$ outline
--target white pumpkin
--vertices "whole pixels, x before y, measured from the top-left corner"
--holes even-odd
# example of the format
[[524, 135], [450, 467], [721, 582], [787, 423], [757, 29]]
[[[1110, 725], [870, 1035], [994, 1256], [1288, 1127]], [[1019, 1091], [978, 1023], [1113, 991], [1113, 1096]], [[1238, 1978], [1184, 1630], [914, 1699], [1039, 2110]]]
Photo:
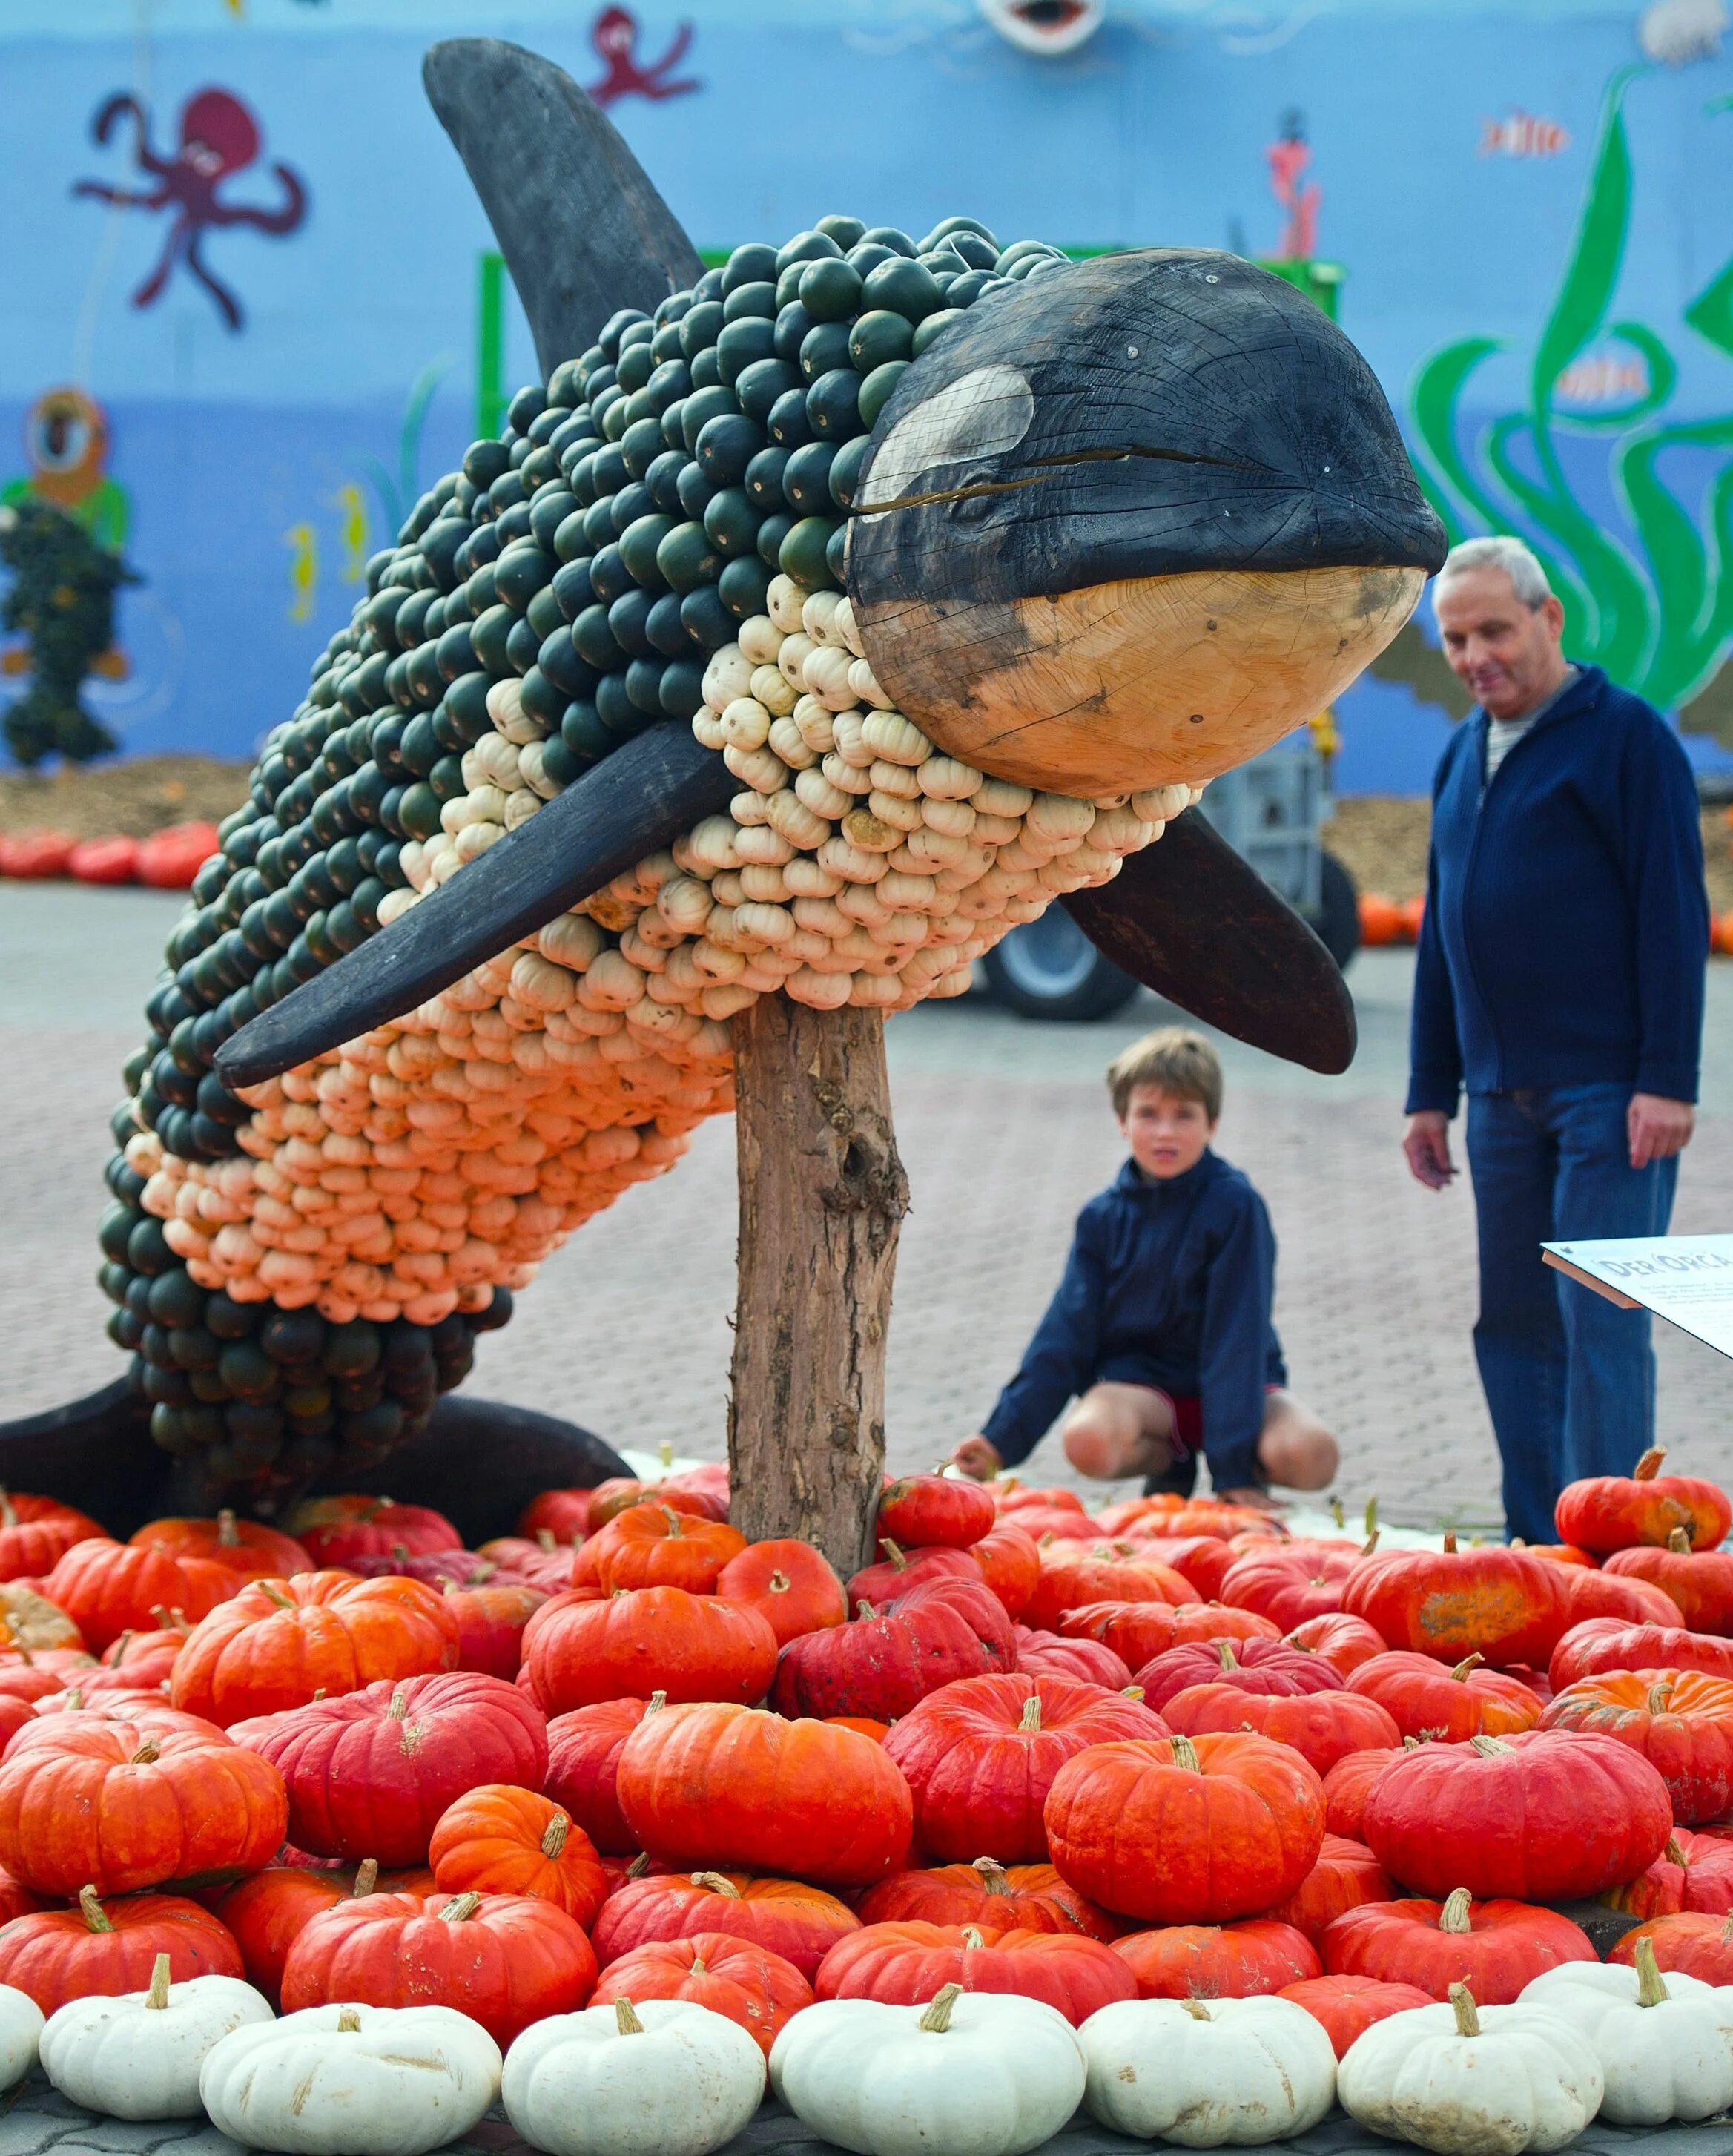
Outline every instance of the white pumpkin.
[[291, 2013], [272, 2023], [243, 2027], [220, 2039], [206, 2057], [200, 2077], [200, 2098], [214, 2126], [244, 2147], [295, 2156], [423, 2156], [466, 2133], [479, 2123], [499, 2094], [502, 2059], [492, 2036], [469, 2017], [442, 2005], [399, 2009], [331, 2005]]
[[56, 2010], [40, 2033], [40, 2063], [54, 2087], [72, 2101], [100, 2114], [135, 2121], [188, 2118], [200, 2114], [199, 2076], [205, 2058], [219, 2040], [239, 2027], [274, 2020], [271, 2006], [256, 1989], [239, 1979], [213, 1974], [172, 1984], [170, 1957], [156, 1956], [151, 1985], [145, 1992], [74, 1999]]
[[1145, 2139], [1160, 2137], [1190, 2148], [1259, 2145], [1305, 2132], [1330, 2111], [1336, 2091], [1336, 2061], [1331, 2041], [1318, 2021], [1291, 2001], [1266, 1996], [1204, 2000], [1137, 1999], [1116, 2002], [1089, 2016], [1079, 2032], [1087, 2066], [1086, 2104], [1093, 2118], [1116, 2131]]
[[1070, 2120], [1084, 2092], [1084, 2067], [1079, 2040], [1063, 2015], [1045, 2003], [1018, 1995], [967, 1993], [947, 1984], [928, 2005], [902, 2006], [861, 1999], [825, 2000], [803, 2010], [786, 2025], [772, 2050], [770, 2069], [773, 2090], [798, 2118], [827, 2141], [864, 2156], [1019, 2156], [1054, 2136]]
[[44, 2016], [32, 1998], [13, 1987], [0, 1984], [0, 2089], [9, 2088], [24, 2077], [37, 2062], [40, 2035], [44, 2025]]
[[613, 2003], [534, 2023], [514, 2041], [505, 2065], [502, 2094], [508, 2118], [526, 2142], [553, 2156], [708, 2156], [742, 2130], [756, 2112], [766, 2088], [766, 2061], [758, 2044], [733, 2020], [693, 2002], [649, 1999], [638, 2007], [623, 1997]]
[[1600, 2066], [1589, 2044], [1566, 2020], [1539, 2004], [1478, 2009], [1465, 1987], [1454, 1985], [1448, 2003], [1398, 2013], [1368, 2029], [1350, 2048], [1338, 2069], [1337, 2095], [1344, 2110], [1376, 2132], [1448, 2156], [1512, 2156], [1561, 2149], [1577, 2137], [1599, 2110], [1603, 2086]]
[[1680, 1973], [1661, 1977], [1650, 1940], [1642, 1938], [1636, 1945], [1636, 1965], [1563, 1964], [1530, 1982], [1518, 2000], [1558, 2014], [1589, 2041], [1601, 2065], [1605, 2087], [1600, 2115], [1621, 2126], [1657, 2126], [1673, 2121], [1696, 2122], [1710, 2117], [1733, 2105], [1733, 1989], [1717, 1989]]

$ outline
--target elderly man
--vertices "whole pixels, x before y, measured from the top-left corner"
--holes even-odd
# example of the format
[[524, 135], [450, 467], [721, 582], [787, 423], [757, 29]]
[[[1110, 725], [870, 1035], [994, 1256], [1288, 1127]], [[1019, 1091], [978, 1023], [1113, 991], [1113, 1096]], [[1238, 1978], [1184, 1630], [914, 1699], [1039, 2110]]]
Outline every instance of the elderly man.
[[1447, 746], [1435, 778], [1428, 892], [1415, 978], [1406, 1157], [1417, 1179], [1438, 1191], [1454, 1176], [1447, 1129], [1464, 1090], [1479, 1248], [1480, 1301], [1474, 1350], [1501, 1455], [1506, 1531], [1533, 1543], [1554, 1539], [1553, 1503], [1563, 1483], [1587, 1475], [1626, 1472], [1653, 1440], [1654, 1380], [1648, 1314], [1622, 1310], [1543, 1266], [1543, 1240], [1660, 1235], [1669, 1223], [1679, 1152], [1693, 1132], [1709, 927], [1698, 807], [1689, 767], [1675, 735], [1649, 706], [1563, 655], [1563, 612], [1533, 553], [1514, 538], [1474, 539], [1453, 549], [1433, 588], [1443, 650], [1479, 706]]

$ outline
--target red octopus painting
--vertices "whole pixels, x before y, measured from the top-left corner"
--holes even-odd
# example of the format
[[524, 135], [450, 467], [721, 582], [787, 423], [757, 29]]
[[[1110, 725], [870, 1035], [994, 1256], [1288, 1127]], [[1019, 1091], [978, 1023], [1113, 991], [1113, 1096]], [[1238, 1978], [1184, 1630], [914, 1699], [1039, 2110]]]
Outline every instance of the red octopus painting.
[[634, 15], [623, 5], [610, 4], [599, 12], [591, 28], [591, 44], [607, 69], [602, 80], [589, 86], [588, 95], [604, 108], [628, 95], [639, 95], [655, 102], [695, 91], [701, 86], [695, 79], [674, 77], [672, 72], [684, 57], [692, 42], [693, 30], [690, 23], [680, 24], [665, 51], [656, 60], [644, 64], [637, 58], [641, 27]]
[[244, 226], [278, 238], [294, 233], [305, 220], [309, 198], [305, 182], [290, 167], [279, 162], [270, 167], [283, 192], [279, 207], [264, 208], [222, 198], [226, 183], [256, 162], [262, 147], [259, 124], [245, 103], [228, 90], [210, 86], [189, 97], [179, 113], [177, 147], [172, 155], [157, 151], [151, 144], [149, 114], [135, 96], [124, 92], [108, 98], [94, 117], [91, 131], [95, 141], [105, 146], [124, 120], [133, 123], [133, 159], [149, 186], [122, 188], [99, 180], [79, 180], [73, 195], [131, 209], [167, 212], [170, 221], [158, 261], [131, 298], [135, 308], [146, 308], [161, 297], [177, 267], [183, 265], [208, 294], [229, 331], [240, 331], [245, 317], [239, 300], [207, 265], [200, 249], [206, 232]]

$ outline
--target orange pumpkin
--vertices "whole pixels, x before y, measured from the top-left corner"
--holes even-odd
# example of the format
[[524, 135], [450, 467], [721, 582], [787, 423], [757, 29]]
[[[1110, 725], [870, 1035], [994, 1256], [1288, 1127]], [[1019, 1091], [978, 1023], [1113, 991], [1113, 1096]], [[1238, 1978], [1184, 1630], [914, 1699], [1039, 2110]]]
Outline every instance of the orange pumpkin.
[[58, 1561], [44, 1584], [44, 1593], [74, 1622], [87, 1646], [99, 1653], [126, 1630], [146, 1629], [157, 1608], [177, 1609], [196, 1621], [239, 1592], [240, 1576], [223, 1564], [195, 1555], [177, 1559], [163, 1552], [93, 1537], [73, 1545]]
[[769, 1624], [779, 1646], [806, 1633], [842, 1625], [849, 1612], [842, 1584], [822, 1553], [802, 1540], [784, 1537], [747, 1545], [725, 1564], [715, 1580], [716, 1596], [756, 1609]]
[[105, 1539], [104, 1529], [90, 1517], [49, 1498], [0, 1492], [0, 1582], [47, 1575], [65, 1552], [83, 1539]]
[[1725, 1636], [1733, 1633], [1733, 1552], [1717, 1550], [1694, 1551], [1688, 1535], [1683, 1528], [1674, 1530], [1664, 1548], [1642, 1546], [1625, 1548], [1607, 1557], [1604, 1568], [1607, 1573], [1643, 1580], [1661, 1589], [1677, 1606], [1685, 1625], [1695, 1631]]
[[703, 1933], [690, 1938], [647, 1943], [603, 1969], [593, 1994], [594, 2004], [605, 2005], [618, 2000], [678, 1999], [697, 2004], [733, 2021], [747, 2031], [767, 2054], [786, 2022], [814, 2000], [812, 1988], [798, 1969], [774, 1952], [725, 1933]]
[[908, 1784], [883, 1744], [821, 1721], [784, 1718], [767, 1712], [726, 1704], [690, 1704], [649, 1714], [629, 1736], [620, 1755], [616, 1785], [620, 1810], [645, 1850], [669, 1863], [786, 1871], [826, 1884], [869, 1886], [906, 1862], [914, 1809]]
[[613, 1892], [594, 1922], [592, 1938], [599, 1956], [608, 1964], [652, 1942], [723, 1933], [776, 1953], [811, 1981], [829, 1949], [842, 1938], [860, 1928], [860, 1919], [843, 1902], [818, 1887], [792, 1880], [700, 1870], [691, 1874], [656, 1874], [630, 1880]]
[[593, 1845], [564, 1810], [544, 1796], [521, 1787], [495, 1784], [474, 1787], [449, 1806], [433, 1830], [427, 1854], [439, 1892], [457, 1893], [473, 1889], [486, 1893], [527, 1895], [553, 1902], [588, 1930], [608, 1894], [608, 1884]]
[[1610, 1906], [1643, 1920], [1686, 1911], [1724, 1917], [1733, 1912], [1733, 1844], [1709, 1835], [1693, 1834], [1681, 1826], [1671, 1835], [1659, 1857], [1634, 1880], [1609, 1890], [1604, 1897]]
[[966, 1477], [929, 1474], [903, 1477], [886, 1484], [879, 1502], [875, 1531], [879, 1540], [892, 1540], [906, 1548], [939, 1545], [966, 1548], [981, 1540], [995, 1525], [996, 1510], [989, 1491]]
[[1495, 1547], [1458, 1550], [1454, 1534], [1446, 1533], [1443, 1552], [1404, 1550], [1374, 1556], [1356, 1567], [1344, 1584], [1341, 1606], [1347, 1613], [1366, 1618], [1393, 1649], [1420, 1652], [1453, 1665], [1474, 1652], [1495, 1663], [1525, 1662], [1542, 1668], [1566, 1626], [1567, 1605], [1562, 1568], [1521, 1551]]
[[1165, 1703], [1160, 1712], [1171, 1729], [1191, 1736], [1248, 1728], [1297, 1751], [1322, 1777], [1343, 1758], [1356, 1752], [1387, 1748], [1399, 1743], [1401, 1732], [1389, 1714], [1374, 1701], [1344, 1690], [1298, 1696], [1252, 1695], [1225, 1684], [1210, 1683], [1186, 1688]]
[[1325, 2030], [1339, 2061], [1365, 2030], [1392, 2015], [1433, 2003], [1428, 1994], [1411, 1984], [1383, 1982], [1369, 1977], [1337, 1974], [1303, 1979], [1284, 1989], [1277, 1994], [1302, 2006]]
[[1372, 1748], [1350, 1753], [1332, 1767], [1324, 1777], [1327, 1833], [1354, 1841], [1361, 1840], [1364, 1808], [1372, 1786], [1385, 1768], [1409, 1751], [1418, 1749], [1422, 1740], [1410, 1736], [1396, 1747]]
[[984, 1856], [972, 1862], [899, 1872], [868, 1892], [859, 1902], [858, 1913], [863, 1923], [920, 1921], [944, 1925], [973, 1924], [987, 1929], [1073, 1932], [1110, 1942], [1119, 1934], [1115, 1922], [1064, 1881], [1054, 1866], [1043, 1863], [1004, 1866]]
[[1110, 1743], [1092, 1747], [1061, 1767], [1048, 1798], [1045, 1816], [1052, 1861], [1069, 1882], [1105, 1908], [1151, 1922], [1207, 1922], [1259, 1913], [1294, 1894], [1317, 1861], [1324, 1834], [1325, 1801], [1320, 1778], [1296, 1753], [1256, 1735], [1236, 1734]]
[[1396, 1890], [1388, 1875], [1363, 1842], [1326, 1830], [1318, 1861], [1295, 1894], [1268, 1912], [1271, 1917], [1294, 1927], [1316, 1945], [1333, 1921], [1351, 1908], [1393, 1898]]
[[1383, 1981], [1413, 1984], [1434, 2000], [1447, 1999], [1452, 1984], [1464, 1985], [1481, 2005], [1510, 2005], [1536, 1976], [1563, 1963], [1599, 1960], [1588, 1937], [1570, 1920], [1554, 1911], [1505, 1898], [1475, 1902], [1460, 1888], [1443, 1902], [1418, 1898], [1362, 1905], [1338, 1917], [1325, 1932], [1321, 1951], [1327, 1974], [1365, 1975]]
[[214, 1519], [171, 1517], [156, 1520], [138, 1529], [130, 1538], [131, 1546], [159, 1549], [174, 1558], [194, 1557], [217, 1562], [244, 1578], [286, 1577], [314, 1568], [309, 1553], [290, 1537], [261, 1523], [239, 1521], [233, 1511], [224, 1509]]
[[1385, 946], [1409, 939], [1402, 908], [1394, 901], [1375, 892], [1360, 892], [1357, 901], [1360, 941], [1369, 947]]
[[1601, 1674], [1582, 1680], [1556, 1696], [1540, 1717], [1541, 1728], [1594, 1731], [1634, 1748], [1659, 1771], [1669, 1791], [1674, 1820], [1685, 1826], [1720, 1820], [1733, 1809], [1733, 1681], [1686, 1670]]
[[[1678, 1972], [1719, 1988], [1733, 1984], [1733, 1917], [1687, 1911], [1653, 1918], [1627, 1933], [1608, 1953], [1609, 1962], [1634, 1968], [1638, 1943], [1647, 1939], [1654, 1952], [1657, 1965], [1663, 1973]], [[0, 1981], [8, 1979], [0, 1967]]]
[[1321, 1656], [1346, 1680], [1365, 1662], [1387, 1651], [1382, 1635], [1362, 1619], [1339, 1612], [1315, 1616], [1298, 1625], [1285, 1635], [1288, 1644]]
[[1482, 1668], [1479, 1654], [1469, 1655], [1448, 1671], [1428, 1656], [1393, 1650], [1370, 1660], [1356, 1669], [1348, 1679], [1349, 1689], [1377, 1702], [1388, 1712], [1402, 1737], [1430, 1738], [1454, 1744], [1479, 1735], [1508, 1736], [1533, 1727], [1541, 1719], [1542, 1702], [1516, 1678]]
[[144, 1992], [150, 1986], [158, 1954], [169, 1956], [171, 1983], [186, 1983], [202, 1975], [244, 1976], [242, 1958], [233, 1938], [218, 1917], [193, 1902], [167, 1895], [142, 1894], [104, 1905], [89, 1886], [81, 1888], [74, 1907], [22, 1915], [0, 1927], [0, 1983], [25, 1992], [46, 2015], [76, 1999]]
[[1131, 1969], [1141, 1998], [1187, 1999], [1239, 1998], [1274, 1994], [1288, 1984], [1321, 1974], [1321, 1964], [1311, 1940], [1287, 1921], [1259, 1917], [1222, 1925], [1177, 1925], [1136, 1933], [1117, 1941], [1114, 1948]]
[[393, 1575], [364, 1581], [341, 1571], [317, 1571], [251, 1584], [196, 1625], [176, 1662], [170, 1682], [173, 1704], [223, 1725], [308, 1704], [318, 1695], [338, 1697], [383, 1679], [404, 1678], [455, 1667], [459, 1648], [458, 1622], [439, 1593], [423, 1582]]
[[0, 1860], [14, 1877], [37, 1892], [70, 1896], [89, 1882], [100, 1894], [123, 1894], [172, 1881], [197, 1882], [257, 1869], [268, 1862], [285, 1836], [289, 1809], [282, 1780], [274, 1767], [210, 1729], [150, 1728], [85, 1714], [67, 1714], [35, 1723], [30, 1746], [11, 1750], [0, 1768]]
[[746, 1547], [746, 1537], [726, 1522], [700, 1518], [664, 1503], [645, 1503], [623, 1511], [583, 1544], [574, 1559], [571, 1580], [575, 1587], [592, 1584], [608, 1594], [619, 1590], [672, 1586], [698, 1595], [715, 1593], [721, 1570]]
[[1241, 1642], [1257, 1638], [1273, 1640], [1280, 1637], [1279, 1628], [1266, 1617], [1213, 1602], [1196, 1602], [1178, 1606], [1161, 1602], [1100, 1602], [1084, 1604], [1064, 1613], [1057, 1627], [1062, 1635], [1100, 1640], [1133, 1668], [1139, 1668], [1176, 1646], [1225, 1640]]
[[1014, 1621], [1023, 1614], [1039, 1581], [1040, 1549], [1034, 1539], [1011, 1520], [999, 1520], [988, 1533], [971, 1546], [968, 1552], [991, 1589]]
[[1703, 1478], [1661, 1475], [1665, 1450], [1656, 1447], [1643, 1454], [1629, 1476], [1608, 1476], [1587, 1478], [1566, 1486], [1555, 1506], [1556, 1530], [1567, 1542], [1601, 1556], [1637, 1545], [1666, 1546], [1675, 1532], [1684, 1531], [1691, 1549], [1715, 1549], [1733, 1527], [1733, 1505], [1719, 1485]]
[[551, 1717], [606, 1701], [662, 1691], [671, 1702], [731, 1701], [744, 1703], [762, 1698], [776, 1672], [778, 1645], [769, 1621], [751, 1607], [674, 1587], [651, 1587], [595, 1601], [582, 1600], [582, 1589], [543, 1605], [525, 1633], [526, 1664], [531, 1691]]
[[1240, 1559], [1230, 1543], [1216, 1536], [1177, 1537], [1156, 1534], [1154, 1522], [1146, 1522], [1125, 1531], [1120, 1537], [1136, 1548], [1147, 1544], [1147, 1553], [1182, 1574], [1206, 1601], [1220, 1602], [1222, 1587], [1228, 1573]]
[[1090, 1603], [1115, 1600], [1186, 1605], [1202, 1599], [1182, 1575], [1141, 1552], [1147, 1546], [1100, 1545], [1088, 1550], [1056, 1543], [1042, 1549], [1040, 1577], [1023, 1614], [1030, 1629], [1057, 1630], [1063, 1613]]
[[1011, 1930], [1003, 1932], [913, 1922], [865, 1925], [830, 1949], [813, 1984], [817, 1998], [868, 1998], [904, 2005], [928, 2001], [946, 1984], [955, 1984], [966, 1991], [1012, 1994], [1043, 1999], [1077, 2027], [1103, 2006], [1138, 1995], [1136, 1977], [1111, 1947], [1078, 1934]]

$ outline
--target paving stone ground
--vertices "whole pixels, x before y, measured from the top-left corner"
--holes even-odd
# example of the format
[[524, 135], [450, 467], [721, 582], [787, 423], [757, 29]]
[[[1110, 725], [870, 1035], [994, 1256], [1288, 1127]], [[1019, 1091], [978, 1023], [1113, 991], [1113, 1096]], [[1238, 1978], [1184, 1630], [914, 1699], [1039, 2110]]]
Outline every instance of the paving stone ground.
[[[1341, 1494], [1355, 1507], [1375, 1491], [1387, 1517], [1418, 1524], [1489, 1523], [1498, 1517], [1495, 1455], [1473, 1365], [1474, 1238], [1469, 1190], [1433, 1196], [1409, 1181], [1397, 1152], [1410, 958], [1385, 951], [1362, 954], [1352, 968], [1363, 1045], [1348, 1074], [1326, 1081], [1225, 1043], [1229, 1084], [1220, 1149], [1248, 1172], [1269, 1199], [1280, 1243], [1277, 1315], [1296, 1388], [1331, 1420], [1343, 1441]], [[889, 1450], [896, 1467], [927, 1464], [979, 1424], [1055, 1285], [1077, 1208], [1115, 1172], [1121, 1152], [1100, 1081], [1106, 1060], [1126, 1040], [1171, 1013], [1148, 996], [1109, 1023], [1075, 1027], [1028, 1024], [974, 996], [893, 1019], [889, 1034], [899, 1133], [914, 1198], [900, 1249], [890, 1366]], [[0, 1164], [0, 1419], [45, 1408], [110, 1379], [118, 1367], [94, 1277], [107, 1119], [176, 901], [152, 894], [0, 885], [0, 1114], [8, 1139]], [[549, 1262], [509, 1328], [483, 1339], [473, 1389], [575, 1418], [617, 1444], [721, 1456], [736, 1215], [731, 1122], [706, 1126], [672, 1175], [635, 1189]], [[1733, 1227], [1733, 967], [1712, 970], [1705, 1114], [1684, 1165], [1675, 1225], [1683, 1231]], [[1659, 1326], [1661, 1435], [1704, 1472], [1733, 1475], [1726, 1363], [1700, 1342]], [[1058, 1445], [1049, 1440], [1031, 1469], [1064, 1480]]]

